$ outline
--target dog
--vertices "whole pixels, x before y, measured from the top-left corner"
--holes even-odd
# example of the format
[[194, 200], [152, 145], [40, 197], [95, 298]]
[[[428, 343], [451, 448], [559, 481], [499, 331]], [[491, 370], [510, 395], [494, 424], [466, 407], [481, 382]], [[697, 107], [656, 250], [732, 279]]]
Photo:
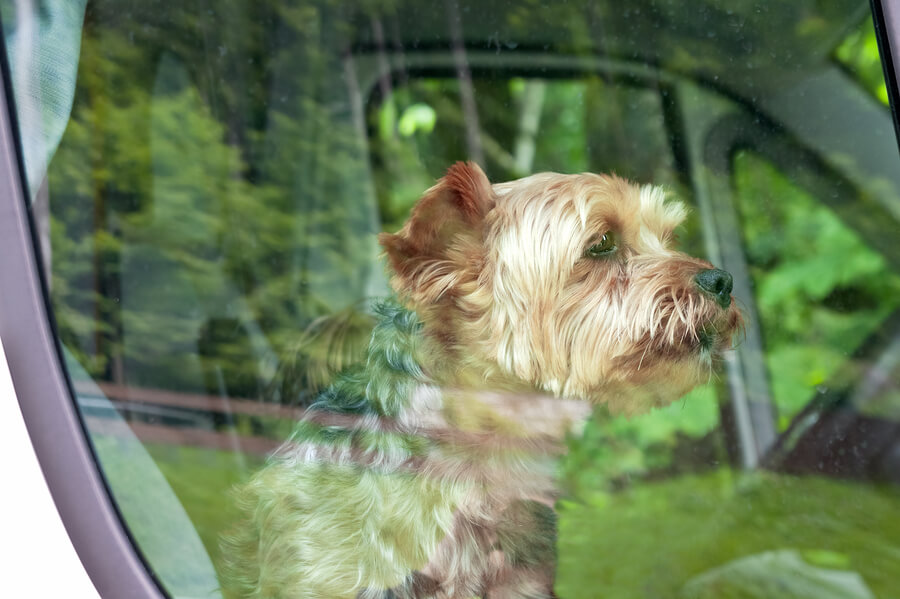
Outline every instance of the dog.
[[714, 358], [730, 346], [742, 319], [731, 295], [732, 276], [706, 262], [671, 249], [675, 231], [687, 210], [657, 187], [636, 185], [615, 176], [544, 173], [493, 186], [475, 163], [457, 163], [419, 200], [401, 231], [378, 237], [390, 266], [396, 298], [375, 305], [377, 320], [364, 364], [341, 373], [299, 422], [291, 438], [236, 495], [245, 519], [224, 538], [226, 596], [272, 598], [552, 598], [556, 531], [554, 466], [568, 432], [576, 431], [595, 405], [605, 405], [614, 413], [636, 414], [669, 403], [709, 377]]

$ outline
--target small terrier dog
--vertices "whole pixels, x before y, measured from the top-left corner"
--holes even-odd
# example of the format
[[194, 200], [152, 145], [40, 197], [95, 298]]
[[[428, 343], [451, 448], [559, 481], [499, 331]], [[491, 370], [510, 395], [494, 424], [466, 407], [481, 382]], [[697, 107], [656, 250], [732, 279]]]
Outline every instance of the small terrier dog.
[[635, 414], [672, 401], [709, 377], [713, 357], [729, 346], [741, 320], [731, 296], [731, 275], [670, 248], [674, 229], [685, 218], [685, 208], [655, 187], [634, 185], [616, 176], [540, 174], [493, 186], [477, 165], [457, 162], [422, 198], [399, 233], [379, 236], [391, 266], [397, 299], [375, 306], [378, 317], [364, 365], [342, 372], [301, 420], [291, 438], [237, 494], [245, 517], [222, 541], [227, 573], [222, 585], [228, 596], [268, 598], [552, 598], [556, 534], [554, 457], [564, 450], [564, 435], [585, 420], [592, 405], [603, 404], [616, 413]]

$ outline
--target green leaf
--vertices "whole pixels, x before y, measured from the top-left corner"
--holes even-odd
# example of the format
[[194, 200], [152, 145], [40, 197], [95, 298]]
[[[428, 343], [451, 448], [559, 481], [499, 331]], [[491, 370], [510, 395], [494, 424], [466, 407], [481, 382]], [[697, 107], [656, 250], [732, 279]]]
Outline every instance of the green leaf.
[[401, 135], [408, 137], [412, 136], [416, 131], [421, 131], [429, 134], [434, 128], [436, 121], [436, 111], [430, 106], [423, 103], [417, 103], [405, 109], [398, 123], [398, 129]]

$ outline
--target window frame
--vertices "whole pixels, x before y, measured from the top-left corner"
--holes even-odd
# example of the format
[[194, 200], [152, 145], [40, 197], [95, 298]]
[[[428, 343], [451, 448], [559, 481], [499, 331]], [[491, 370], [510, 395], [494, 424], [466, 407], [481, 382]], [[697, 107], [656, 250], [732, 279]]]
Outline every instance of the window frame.
[[0, 199], [0, 321], [0, 331], [15, 392], [34, 450], [57, 509], [78, 556], [101, 597], [161, 599], [166, 596], [131, 538], [106, 485], [76, 406], [72, 387], [62, 363], [46, 287], [40, 272], [40, 251], [33, 222], [27, 208], [28, 203], [5, 46], [0, 42]]

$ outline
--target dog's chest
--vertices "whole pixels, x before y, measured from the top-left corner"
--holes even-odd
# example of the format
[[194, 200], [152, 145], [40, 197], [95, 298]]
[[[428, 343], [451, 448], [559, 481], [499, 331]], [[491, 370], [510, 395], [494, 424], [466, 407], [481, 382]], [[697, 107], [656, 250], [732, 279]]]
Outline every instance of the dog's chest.
[[[462, 575], [444, 571], [450, 563], [474, 572], [501, 537], [510, 539], [518, 535], [500, 534], [513, 506], [541, 504], [547, 511], [556, 498], [555, 469], [565, 434], [583, 421], [589, 411], [585, 404], [535, 394], [451, 388], [435, 385], [413, 359], [420, 332], [412, 314], [388, 308], [374, 333], [365, 368], [344, 373], [308, 413], [295, 432], [292, 448], [282, 455], [307, 506], [318, 506], [307, 517], [315, 521], [316, 538], [303, 541], [315, 545], [314, 552], [343, 567], [337, 568], [348, 578], [355, 574], [369, 588], [390, 588], [402, 583], [414, 571], [431, 572], [447, 581]], [[470, 567], [461, 564], [474, 560]]]

